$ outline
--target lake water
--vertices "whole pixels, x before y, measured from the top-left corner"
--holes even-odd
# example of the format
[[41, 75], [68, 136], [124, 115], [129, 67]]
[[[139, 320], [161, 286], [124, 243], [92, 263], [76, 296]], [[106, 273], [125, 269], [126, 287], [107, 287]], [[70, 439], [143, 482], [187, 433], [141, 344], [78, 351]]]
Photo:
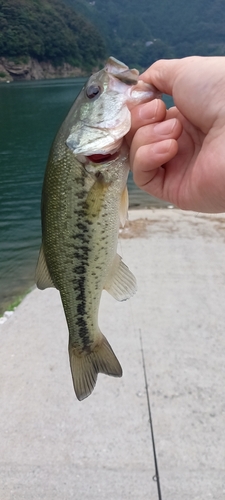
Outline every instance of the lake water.
[[[54, 136], [85, 81], [84, 79], [64, 79], [29, 82], [16, 82], [0, 85], [0, 315], [14, 301], [17, 296], [26, 292], [34, 283], [34, 272], [41, 239], [40, 206], [41, 194], [44, 172], [49, 150]], [[159, 206], [158, 202], [137, 188], [130, 177], [128, 185], [131, 207], [142, 207]]]

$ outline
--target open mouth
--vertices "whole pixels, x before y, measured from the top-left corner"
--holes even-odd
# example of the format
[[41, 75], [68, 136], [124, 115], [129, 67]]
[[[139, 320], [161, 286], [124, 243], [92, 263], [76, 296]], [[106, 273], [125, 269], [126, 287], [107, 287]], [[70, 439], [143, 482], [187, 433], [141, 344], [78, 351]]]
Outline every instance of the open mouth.
[[85, 155], [86, 160], [93, 163], [98, 164], [109, 162], [116, 159], [119, 155], [121, 150], [121, 147], [123, 142], [123, 138], [118, 139], [120, 140], [114, 141], [114, 143], [109, 146], [104, 147], [103, 151], [101, 152], [97, 152], [90, 155]]
[[116, 153], [112, 154], [109, 153], [105, 154], [95, 154], [88, 156], [86, 156], [87, 159], [92, 162], [97, 164], [106, 162], [111, 161], [117, 158], [119, 154], [118, 150]]

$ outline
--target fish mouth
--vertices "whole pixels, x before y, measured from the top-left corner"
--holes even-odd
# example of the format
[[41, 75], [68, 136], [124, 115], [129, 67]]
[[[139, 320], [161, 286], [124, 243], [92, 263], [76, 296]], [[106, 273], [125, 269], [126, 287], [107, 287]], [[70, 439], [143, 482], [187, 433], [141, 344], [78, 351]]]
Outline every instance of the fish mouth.
[[94, 151], [92, 151], [90, 155], [85, 155], [85, 157], [86, 161], [97, 164], [99, 164], [107, 162], [107, 163], [112, 161], [118, 158], [120, 154], [123, 143], [123, 138], [120, 138], [120, 139], [116, 141], [108, 147], [103, 147], [105, 148], [100, 150]]
[[111, 154], [112, 153], [102, 154], [93, 154], [89, 156], [86, 156], [86, 159], [90, 162], [98, 164], [111, 161], [116, 159], [119, 155], [119, 151], [116, 152]]

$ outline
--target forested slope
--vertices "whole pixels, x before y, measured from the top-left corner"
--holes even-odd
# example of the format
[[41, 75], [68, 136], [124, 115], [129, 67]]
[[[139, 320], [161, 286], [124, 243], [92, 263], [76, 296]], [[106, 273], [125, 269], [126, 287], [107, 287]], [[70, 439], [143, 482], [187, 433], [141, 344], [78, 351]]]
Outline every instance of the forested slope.
[[90, 68], [103, 60], [105, 56], [105, 48], [103, 38], [95, 27], [72, 9], [69, 5], [59, 0], [0, 0], [0, 57], [12, 58], [21, 61], [25, 61], [29, 57], [42, 61], [50, 61], [56, 65], [66, 62], [78, 67], [86, 68]]
[[143, 66], [147, 66], [155, 60], [162, 57], [181, 57], [194, 54], [203, 55], [225, 55], [225, 15], [224, 0], [121, 0], [67, 0], [71, 5], [93, 22], [105, 38], [108, 52], [130, 64]]
[[113, 55], [130, 65], [142, 68], [146, 67], [159, 58], [181, 57], [193, 54], [206, 55], [225, 55], [225, 13], [224, 0], [166, 0], [33, 0], [0, 0], [0, 62], [4, 65], [2, 58], [25, 63], [31, 59], [41, 62], [47, 61], [56, 66], [68, 63], [73, 66], [89, 71], [101, 64], [108, 55]]

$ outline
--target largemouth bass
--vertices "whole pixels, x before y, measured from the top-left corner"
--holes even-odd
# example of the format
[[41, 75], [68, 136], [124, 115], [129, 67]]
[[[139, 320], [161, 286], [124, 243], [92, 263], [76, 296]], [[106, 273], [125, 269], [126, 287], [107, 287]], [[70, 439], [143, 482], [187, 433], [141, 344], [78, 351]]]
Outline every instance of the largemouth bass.
[[74, 103], [59, 131], [53, 143], [47, 164], [42, 193], [42, 242], [36, 272], [36, 281], [38, 288], [54, 287], [59, 290], [69, 330], [69, 357], [75, 393], [79, 400], [86, 398], [93, 390], [99, 372], [118, 377], [122, 376], [122, 369], [111, 347], [98, 327], [98, 312], [102, 292], [105, 288], [116, 300], [126, 300], [136, 292], [136, 281], [133, 275], [117, 253], [117, 242], [120, 222], [124, 224], [127, 216], [128, 200], [126, 185], [129, 170], [128, 155], [128, 148], [123, 138], [130, 128], [131, 124], [130, 110], [135, 104], [153, 99], [159, 95], [156, 89], [138, 80], [138, 71], [129, 67], [111, 57], [102, 70], [91, 76]]

